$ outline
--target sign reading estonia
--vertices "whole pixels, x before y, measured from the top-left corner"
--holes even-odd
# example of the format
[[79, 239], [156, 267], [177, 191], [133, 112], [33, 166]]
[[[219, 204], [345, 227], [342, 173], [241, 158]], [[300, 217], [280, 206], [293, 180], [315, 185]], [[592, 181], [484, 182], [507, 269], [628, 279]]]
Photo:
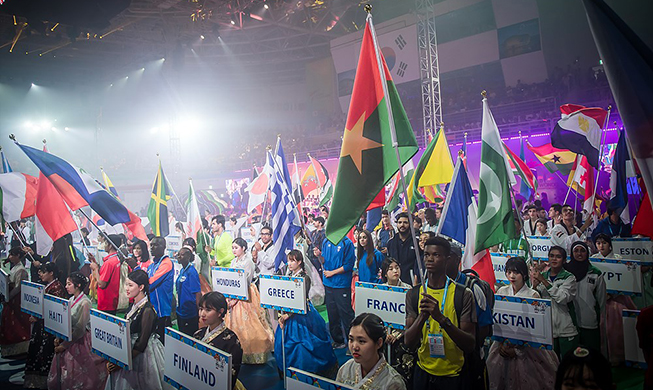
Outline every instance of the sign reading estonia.
[[553, 345], [552, 318], [551, 300], [536, 299], [508, 296], [496, 295], [495, 305], [493, 315], [493, 339], [502, 340], [507, 340], [519, 345], [526, 345], [537, 348], [546, 349], [552, 349]]
[[637, 318], [641, 311], [638, 310], [623, 310], [622, 313], [624, 339], [625, 355], [626, 364], [630, 366], [634, 366], [638, 368], [646, 368], [646, 363], [643, 351], [639, 346], [639, 340], [636, 328]]
[[397, 329], [405, 329], [406, 307], [406, 293], [411, 288], [398, 287], [372, 283], [356, 282], [355, 287], [355, 297], [356, 315], [363, 313], [372, 313], [378, 315], [384, 322], [387, 326]]
[[640, 263], [636, 261], [617, 259], [605, 259], [591, 258], [592, 264], [604, 272], [606, 284], [607, 293], [617, 293], [640, 296], [642, 292], [642, 280], [640, 268]]
[[4, 301], [8, 301], [9, 293], [9, 276], [4, 270], [0, 269], [0, 294], [4, 297]]
[[107, 360], [126, 370], [132, 369], [132, 348], [130, 334], [129, 321], [91, 308], [90, 314], [91, 334], [92, 351]]
[[548, 253], [552, 245], [550, 237], [540, 236], [529, 236], [528, 241], [530, 245], [532, 258], [535, 260], [546, 261], [548, 260]]
[[212, 283], [214, 291], [220, 292], [228, 298], [243, 300], [249, 300], [249, 286], [247, 282], [247, 278], [244, 270], [240, 269], [217, 267], [212, 267]]
[[262, 275], [259, 276], [260, 303], [262, 307], [295, 313], [306, 314], [307, 310], [306, 305], [306, 298], [304, 286], [305, 281], [303, 277], [298, 277], [271, 275]]
[[21, 281], [21, 310], [37, 318], [42, 318], [43, 310], [43, 303], [44, 287], [43, 285], [27, 281]]
[[46, 331], [65, 341], [71, 341], [72, 337], [71, 310], [71, 303], [69, 300], [57, 297], [49, 294], [45, 294], [43, 302], [43, 311], [44, 327]]
[[507, 261], [513, 255], [502, 253], [491, 253], [492, 263], [496, 281], [505, 284], [509, 284], [505, 272], [505, 265]]
[[352, 388], [342, 384], [316, 375], [308, 372], [297, 369], [293, 367], [289, 367], [286, 371], [287, 390], [311, 390], [315, 389], [338, 390], [354, 390]]
[[613, 253], [620, 256], [624, 259], [640, 261], [644, 265], [653, 263], [653, 243], [650, 238], [613, 238], [612, 241]]
[[211, 389], [230, 389], [232, 382], [232, 359], [231, 355], [168, 327], [165, 330], [165, 381], [178, 389], [206, 390]]

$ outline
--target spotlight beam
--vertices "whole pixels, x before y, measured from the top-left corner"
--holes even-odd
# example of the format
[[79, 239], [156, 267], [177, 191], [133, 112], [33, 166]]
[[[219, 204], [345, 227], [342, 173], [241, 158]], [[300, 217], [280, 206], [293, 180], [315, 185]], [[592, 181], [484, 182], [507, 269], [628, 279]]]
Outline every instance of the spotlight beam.
[[13, 52], [14, 47], [16, 43], [20, 37], [24, 29], [27, 25], [27, 23], [23, 23], [20, 28], [18, 32], [14, 38], [13, 42], [9, 51], [10, 53]]

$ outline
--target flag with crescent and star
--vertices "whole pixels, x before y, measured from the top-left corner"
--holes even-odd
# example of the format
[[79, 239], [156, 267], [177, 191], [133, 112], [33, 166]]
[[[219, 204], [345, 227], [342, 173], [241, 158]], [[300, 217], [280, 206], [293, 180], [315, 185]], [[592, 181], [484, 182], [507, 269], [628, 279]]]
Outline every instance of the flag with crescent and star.
[[[377, 45], [370, 15], [368, 14], [366, 26], [364, 32], [351, 100], [345, 128], [331, 210], [326, 226], [326, 236], [333, 243], [339, 242], [356, 223], [372, 201], [399, 170], [418, 150], [417, 142], [395, 86], [382, 54]], [[392, 140], [392, 125], [396, 132], [397, 145], [401, 162], [398, 161]]]

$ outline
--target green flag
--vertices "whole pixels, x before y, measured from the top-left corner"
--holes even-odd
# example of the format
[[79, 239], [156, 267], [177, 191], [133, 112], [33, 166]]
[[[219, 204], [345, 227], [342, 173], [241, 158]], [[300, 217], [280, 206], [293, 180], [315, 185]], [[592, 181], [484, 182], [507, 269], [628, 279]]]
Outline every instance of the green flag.
[[510, 183], [515, 182], [515, 178], [504, 156], [502, 143], [499, 132], [485, 97], [483, 97], [482, 141], [480, 173], [478, 216], [475, 248], [476, 254], [492, 246], [514, 238], [516, 233], [513, 218]]

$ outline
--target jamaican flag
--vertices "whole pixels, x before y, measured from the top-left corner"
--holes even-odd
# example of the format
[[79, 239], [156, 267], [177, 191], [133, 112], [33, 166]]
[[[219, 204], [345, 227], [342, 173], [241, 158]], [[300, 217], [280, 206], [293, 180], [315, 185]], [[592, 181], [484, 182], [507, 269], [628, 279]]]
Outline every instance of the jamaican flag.
[[171, 198], [169, 189], [167, 184], [168, 182], [165, 176], [160, 161], [159, 163], [159, 168], [154, 183], [148, 210], [148, 218], [154, 235], [157, 236], [166, 237], [169, 233], [167, 201]]

